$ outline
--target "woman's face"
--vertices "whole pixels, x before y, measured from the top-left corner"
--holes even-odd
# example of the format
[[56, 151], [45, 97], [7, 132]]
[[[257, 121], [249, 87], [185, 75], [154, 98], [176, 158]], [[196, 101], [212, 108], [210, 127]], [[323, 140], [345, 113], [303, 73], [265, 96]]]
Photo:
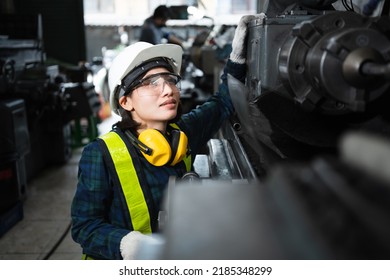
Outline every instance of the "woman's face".
[[141, 79], [145, 81], [139, 86], [135, 88], [131, 94], [126, 96], [120, 100], [121, 106], [125, 109], [131, 112], [133, 120], [141, 124], [140, 129], [154, 128], [165, 131], [165, 127], [168, 121], [175, 118], [180, 100], [180, 92], [179, 88], [175, 86], [175, 81], [173, 76], [166, 75], [170, 73], [167, 69], [161, 67], [149, 70]]

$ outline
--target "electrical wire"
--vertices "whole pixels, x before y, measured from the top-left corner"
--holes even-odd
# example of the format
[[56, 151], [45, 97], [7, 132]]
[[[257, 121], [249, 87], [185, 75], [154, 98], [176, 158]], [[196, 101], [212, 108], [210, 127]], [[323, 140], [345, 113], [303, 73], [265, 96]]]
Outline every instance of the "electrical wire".
[[344, 7], [346, 10], [347, 11], [354, 11], [353, 3], [352, 0], [349, 0], [349, 2], [348, 4], [348, 0], [342, 0], [342, 3]]
[[70, 231], [72, 223], [70, 221], [62, 235], [60, 237], [51, 249], [45, 256], [43, 259], [44, 260], [49, 260], [50, 258], [60, 245], [63, 241], [67, 235]]

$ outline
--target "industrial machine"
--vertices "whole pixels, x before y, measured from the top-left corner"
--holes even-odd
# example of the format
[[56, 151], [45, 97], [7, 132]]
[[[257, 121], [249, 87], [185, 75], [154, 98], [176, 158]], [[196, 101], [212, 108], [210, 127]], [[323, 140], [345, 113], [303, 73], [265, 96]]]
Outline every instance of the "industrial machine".
[[390, 151], [388, 106], [390, 95], [390, 22], [388, 13], [377, 17], [370, 17], [351, 11], [340, 11], [333, 8], [334, 1], [280, 1], [266, 1], [262, 11], [266, 14], [265, 20], [256, 20], [250, 23], [248, 43], [248, 65], [247, 82], [244, 86], [229, 76], [229, 87], [237, 113], [208, 145], [208, 154], [196, 156], [195, 170], [199, 176], [190, 174], [184, 178], [170, 180], [165, 199], [165, 208], [160, 217], [163, 243], [158, 246], [145, 243], [138, 256], [145, 259], [386, 259], [390, 257], [389, 222], [390, 181], [386, 175], [390, 169], [388, 155]]
[[[72, 144], [75, 126], [81, 118], [87, 118], [95, 116], [100, 107], [99, 100], [92, 85], [85, 82], [84, 75], [86, 70], [81, 67], [63, 67], [57, 64], [48, 63], [43, 45], [41, 15], [34, 15], [2, 14], [0, 21], [0, 114], [1, 118], [0, 131], [0, 197], [0, 235], [10, 228], [16, 222], [23, 218], [23, 211], [22, 202], [28, 193], [27, 182], [46, 167], [55, 164], [62, 164], [68, 161], [72, 154]], [[96, 130], [93, 138], [97, 136]]]

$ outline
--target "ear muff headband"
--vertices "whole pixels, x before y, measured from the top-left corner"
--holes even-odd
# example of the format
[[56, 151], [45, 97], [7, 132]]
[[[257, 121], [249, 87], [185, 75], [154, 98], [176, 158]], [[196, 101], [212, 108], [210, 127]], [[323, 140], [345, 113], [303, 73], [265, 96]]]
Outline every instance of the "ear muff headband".
[[141, 142], [131, 133], [127, 130], [126, 129], [125, 133], [128, 137], [132, 144], [145, 154], [150, 155], [152, 154], [152, 150], [147, 146]]

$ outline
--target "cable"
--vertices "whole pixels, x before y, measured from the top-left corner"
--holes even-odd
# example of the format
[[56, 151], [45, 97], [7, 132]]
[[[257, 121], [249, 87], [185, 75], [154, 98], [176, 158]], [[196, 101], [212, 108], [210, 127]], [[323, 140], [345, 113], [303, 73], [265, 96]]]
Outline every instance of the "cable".
[[65, 238], [69, 232], [71, 228], [72, 223], [70, 221], [69, 223], [63, 234], [61, 235], [59, 239], [54, 245], [51, 250], [47, 253], [43, 259], [44, 260], [48, 260], [53, 254], [54, 253]]
[[354, 11], [353, 3], [352, 0], [348, 1], [351, 3], [349, 4], [347, 0], [342, 0], [342, 3], [344, 7], [346, 10], [347, 11]]

